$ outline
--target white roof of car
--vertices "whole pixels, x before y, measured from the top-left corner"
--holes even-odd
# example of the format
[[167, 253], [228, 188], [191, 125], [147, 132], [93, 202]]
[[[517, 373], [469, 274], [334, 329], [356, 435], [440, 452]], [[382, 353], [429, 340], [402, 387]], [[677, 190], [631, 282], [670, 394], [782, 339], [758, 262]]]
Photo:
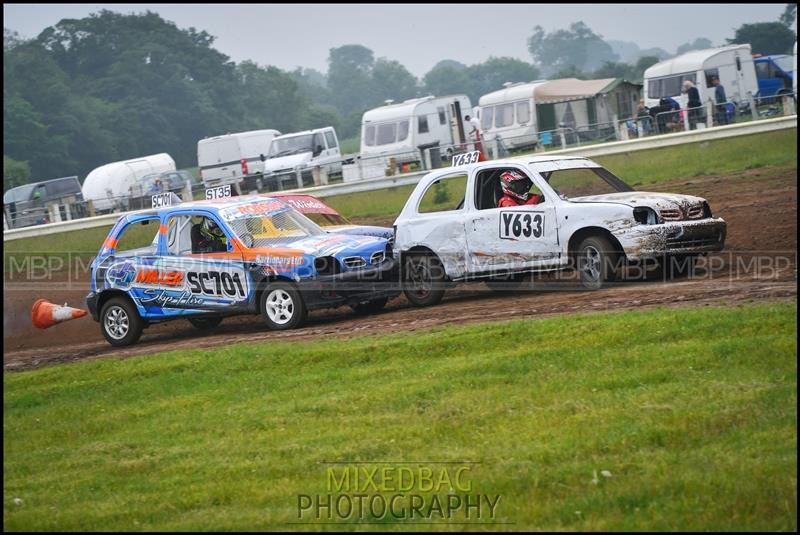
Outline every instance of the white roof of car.
[[705, 62], [712, 57], [721, 53], [742, 49], [746, 50], [746, 54], [750, 56], [750, 44], [732, 45], [723, 47], [699, 50], [694, 50], [673, 58], [662, 61], [648, 68], [644, 74], [644, 78], [653, 78], [696, 71], [702, 69]]

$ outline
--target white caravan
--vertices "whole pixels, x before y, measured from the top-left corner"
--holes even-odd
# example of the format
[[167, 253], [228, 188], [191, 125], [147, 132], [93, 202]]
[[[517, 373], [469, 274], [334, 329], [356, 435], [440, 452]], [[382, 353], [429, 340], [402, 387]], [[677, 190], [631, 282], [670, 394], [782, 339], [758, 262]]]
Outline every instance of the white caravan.
[[406, 100], [401, 103], [391, 103], [365, 112], [362, 118], [361, 149], [360, 154], [362, 160], [380, 156], [395, 156], [398, 162], [407, 162], [420, 160], [419, 147], [428, 145], [438, 142], [442, 149], [442, 155], [452, 154], [452, 145], [463, 141], [463, 117], [470, 114], [471, 106], [469, 98], [465, 95], [451, 95], [443, 97], [430, 96]]
[[[282, 134], [278, 130], [270, 129], [264, 129], [223, 135], [199, 140], [197, 146], [199, 171], [204, 184], [208, 188], [226, 184], [239, 185], [245, 192], [253, 189], [256, 180], [261, 177], [263, 170], [263, 163], [269, 151], [270, 144], [273, 138]], [[244, 179], [244, 183], [239, 183]]]
[[511, 148], [534, 145], [538, 142], [537, 134], [538, 128], [537, 123], [535, 89], [549, 82], [542, 80], [526, 83], [505, 83], [503, 89], [481, 96], [479, 100], [481, 128], [482, 137], [487, 142], [498, 137], [502, 139], [506, 147]]
[[88, 174], [82, 186], [82, 193], [85, 201], [92, 201], [96, 211], [108, 211], [116, 209], [127, 209], [129, 199], [134, 194], [134, 190], [141, 178], [148, 174], [172, 171], [176, 170], [175, 162], [171, 156], [165, 153], [162, 153], [106, 164], [95, 169]]
[[661, 97], [672, 97], [684, 108], [687, 102], [687, 96], [681, 93], [683, 81], [689, 80], [695, 84], [700, 93], [701, 101], [705, 104], [714, 98], [713, 78], [718, 77], [729, 101], [740, 102], [747, 101], [749, 92], [755, 95], [760, 91], [749, 43], [710, 49], [691, 51], [679, 56], [658, 63], [648, 68], [644, 74], [644, 96], [648, 107], [658, 106]]
[[342, 159], [336, 134], [333, 126], [317, 129], [281, 135], [272, 139], [266, 161], [264, 163], [262, 183], [271, 191], [317, 185], [317, 182], [327, 183], [326, 178], [314, 179], [315, 170], [325, 171], [319, 177], [325, 177], [342, 172]]

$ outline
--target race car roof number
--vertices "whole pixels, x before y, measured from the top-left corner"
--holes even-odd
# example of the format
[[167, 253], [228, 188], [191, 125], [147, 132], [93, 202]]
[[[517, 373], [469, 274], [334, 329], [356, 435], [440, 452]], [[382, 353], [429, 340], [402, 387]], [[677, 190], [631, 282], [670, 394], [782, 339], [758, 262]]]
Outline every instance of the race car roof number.
[[152, 208], [154, 209], [172, 206], [176, 204], [180, 204], [181, 200], [174, 192], [169, 192], [165, 193], [157, 194], [151, 196]]
[[211, 200], [220, 199], [232, 196], [231, 185], [223, 185], [225, 186], [220, 186], [206, 189], [205, 194], [205, 200]]
[[473, 151], [467, 153], [457, 154], [453, 156], [452, 161], [452, 166], [454, 167], [462, 165], [467, 165], [479, 162], [480, 152], [478, 151]]

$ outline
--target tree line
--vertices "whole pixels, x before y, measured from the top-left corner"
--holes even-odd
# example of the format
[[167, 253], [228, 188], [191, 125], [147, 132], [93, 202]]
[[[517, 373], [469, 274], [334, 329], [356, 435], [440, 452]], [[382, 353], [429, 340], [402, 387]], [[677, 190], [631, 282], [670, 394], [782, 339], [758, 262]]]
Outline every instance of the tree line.
[[[104, 10], [81, 19], [65, 19], [27, 41], [4, 27], [4, 191], [19, 184], [69, 175], [84, 177], [90, 170], [105, 163], [160, 152], [170, 153], [179, 168], [196, 166], [196, 142], [204, 137], [266, 127], [288, 132], [333, 125], [343, 140], [358, 135], [362, 113], [390, 99], [397, 101], [424, 95], [467, 94], [475, 105], [482, 94], [501, 88], [503, 83], [568, 77], [591, 78], [622, 77], [639, 82], [646, 68], [671, 54], [659, 49], [640, 50], [634, 43], [604, 40], [581, 21], [550, 33], [536, 26], [527, 43], [532, 62], [506, 57], [493, 57], [471, 66], [445, 58], [419, 80], [396, 60], [375, 57], [371, 49], [354, 43], [329, 50], [327, 73], [301, 68], [289, 71], [248, 61], [236, 63], [213, 47], [214, 37], [196, 28], [181, 29], [154, 13], [122, 14]], [[780, 22], [743, 25], [729, 42], [751, 42], [755, 52], [774, 53], [789, 51], [796, 37], [790, 28], [795, 16], [789, 5]], [[679, 47], [678, 52], [711, 46], [709, 40], [700, 38]]]

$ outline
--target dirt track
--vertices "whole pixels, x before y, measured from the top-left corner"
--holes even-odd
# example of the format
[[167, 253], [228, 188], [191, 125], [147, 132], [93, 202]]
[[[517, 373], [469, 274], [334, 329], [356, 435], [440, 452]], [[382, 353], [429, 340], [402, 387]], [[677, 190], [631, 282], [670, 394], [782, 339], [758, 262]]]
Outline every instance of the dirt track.
[[[707, 198], [715, 212], [728, 222], [727, 250], [716, 258], [714, 274], [665, 283], [659, 282], [628, 283], [596, 292], [575, 291], [571, 284], [560, 282], [543, 282], [533, 291], [515, 295], [490, 293], [483, 284], [462, 285], [449, 292], [441, 306], [424, 309], [411, 308], [401, 297], [390, 303], [385, 312], [366, 318], [355, 317], [347, 308], [313, 313], [307, 328], [285, 332], [267, 332], [257, 316], [245, 316], [227, 319], [213, 334], [201, 335], [185, 321], [177, 321], [148, 328], [138, 345], [121, 350], [112, 348], [103, 339], [96, 323], [86, 318], [38, 332], [31, 326], [29, 316], [32, 303], [44, 294], [53, 301], [81, 306], [89, 287], [72, 283], [72, 289], [36, 290], [37, 285], [6, 285], [4, 293], [4, 370], [10, 371], [74, 361], [115, 356], [125, 357], [179, 349], [207, 348], [245, 341], [286, 341], [414, 331], [447, 324], [459, 324], [545, 316], [586, 311], [609, 311], [670, 306], [733, 304], [762, 299], [791, 299], [796, 297], [797, 215], [797, 171], [779, 174], [769, 170], [753, 170], [725, 177], [699, 177], [642, 189], [648, 189], [700, 195]], [[749, 263], [755, 253], [763, 256], [759, 264]]]

